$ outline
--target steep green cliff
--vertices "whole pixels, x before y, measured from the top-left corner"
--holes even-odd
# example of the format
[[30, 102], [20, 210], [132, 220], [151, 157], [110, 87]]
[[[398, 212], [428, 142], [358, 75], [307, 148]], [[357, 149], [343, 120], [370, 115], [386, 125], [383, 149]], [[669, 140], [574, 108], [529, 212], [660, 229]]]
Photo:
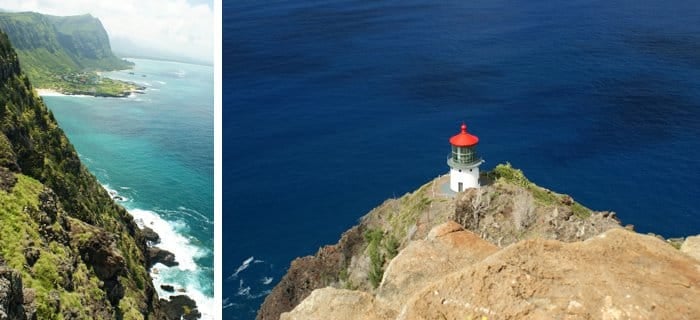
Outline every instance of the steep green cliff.
[[[0, 289], [0, 313], [10, 311], [10, 319], [36, 318], [41, 319], [162, 319], [153, 285], [147, 271], [145, 255], [146, 248], [143, 236], [131, 217], [123, 208], [114, 203], [92, 174], [82, 165], [76, 152], [41, 99], [37, 97], [27, 76], [21, 72], [18, 54], [12, 49], [8, 36], [0, 31], [0, 288], [4, 279], [14, 279], [12, 275], [20, 274], [22, 294], [3, 296]], [[24, 307], [16, 309], [20, 302]]]
[[118, 58], [112, 53], [108, 36], [99, 19], [86, 15], [64, 17], [52, 16], [31, 12], [14, 13], [0, 12], [0, 29], [7, 33], [12, 44], [17, 51], [23, 70], [27, 73], [33, 84], [39, 87], [55, 89], [69, 93], [117, 95], [125, 91], [132, 90], [134, 85], [99, 77], [95, 71], [105, 71], [131, 68], [134, 64]]

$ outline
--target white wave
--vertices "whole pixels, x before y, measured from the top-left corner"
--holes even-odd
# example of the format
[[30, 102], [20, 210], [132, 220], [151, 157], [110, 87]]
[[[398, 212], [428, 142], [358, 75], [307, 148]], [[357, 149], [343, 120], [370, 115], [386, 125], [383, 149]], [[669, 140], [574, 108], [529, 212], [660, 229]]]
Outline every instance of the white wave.
[[242, 262], [242, 263], [237, 269], [230, 277], [229, 275], [229, 279], [233, 279], [237, 277], [239, 273], [243, 271], [248, 268], [251, 262], [253, 262], [254, 258], [255, 257], [251, 256]]
[[273, 279], [273, 277], [263, 277], [261, 280], [261, 282], [265, 285], [267, 285], [271, 283]]
[[162, 85], [168, 84], [166, 82], [157, 80], [155, 81], [157, 82]]
[[203, 214], [196, 210], [187, 208], [183, 206], [179, 206], [177, 211], [165, 210], [163, 210], [168, 212], [169, 213], [174, 213], [183, 214], [187, 216], [196, 220], [211, 224], [213, 224], [213, 221], [209, 218], [207, 217]]
[[241, 280], [239, 282], [239, 288], [237, 294], [237, 295], [242, 296], [250, 296], [250, 292], [251, 288], [249, 286], [245, 286], [244, 288], [244, 282], [245, 281]]
[[[198, 272], [199, 268], [194, 259], [206, 255], [208, 251], [192, 244], [190, 240], [177, 231], [187, 227], [183, 221], [167, 221], [151, 210], [135, 209], [129, 209], [139, 227], [147, 226], [155, 231], [160, 237], [161, 241], [158, 245], [159, 248], [172, 252], [179, 265], [171, 267], [158, 263], [151, 269], [151, 275], [159, 297], [166, 298], [174, 295], [185, 294], [194, 300], [200, 313], [202, 313], [202, 319], [214, 319], [213, 311], [216, 307], [213, 298], [205, 295], [197, 280], [196, 276], [190, 278], [183, 284], [181, 279], [174, 281], [172, 279], [182, 278], [177, 276], [184, 271], [191, 273]], [[177, 291], [173, 293], [167, 292], [159, 287], [163, 284], [170, 284], [184, 292]]]
[[272, 291], [270, 290], [265, 290], [257, 294], [251, 294], [251, 287], [249, 286], [245, 286], [243, 280], [239, 280], [239, 287], [237, 292], [236, 295], [244, 297], [247, 299], [255, 299], [266, 296], [267, 295]]
[[137, 209], [129, 209], [129, 211], [140, 226], [147, 226], [155, 231], [161, 237], [161, 242], [157, 247], [171, 252], [175, 255], [175, 259], [180, 265], [173, 267], [183, 270], [195, 271], [198, 267], [193, 258], [205, 256], [206, 251], [193, 245], [189, 239], [177, 232], [177, 228], [181, 228], [186, 227], [186, 224], [180, 221], [167, 221], [154, 212], [149, 210]]
[[102, 186], [108, 193], [113, 200], [119, 202], [125, 202], [129, 201], [129, 198], [119, 194], [115, 189], [110, 188], [110, 186], [105, 184], [106, 185], [102, 185]]
[[234, 303], [235, 302], [230, 302], [228, 297], [224, 299], [222, 303], [223, 306], [222, 309], [226, 309], [232, 307], [240, 307], [240, 304]]

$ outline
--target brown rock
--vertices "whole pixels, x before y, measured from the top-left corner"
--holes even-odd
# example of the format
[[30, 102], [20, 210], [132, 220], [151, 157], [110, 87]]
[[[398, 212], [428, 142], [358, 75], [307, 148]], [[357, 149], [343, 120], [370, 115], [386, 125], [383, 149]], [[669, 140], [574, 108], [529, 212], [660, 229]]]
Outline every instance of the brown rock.
[[698, 236], [693, 236], [687, 237], [681, 246], [680, 251], [694, 258], [700, 262], [700, 235], [696, 235]]
[[399, 319], [435, 318], [439, 315], [448, 319], [489, 317], [501, 319], [510, 318], [589, 318], [690, 319], [700, 314], [700, 305], [688, 302], [700, 296], [700, 263], [680, 253], [667, 244], [655, 238], [617, 229], [613, 229], [599, 236], [583, 242], [569, 244], [550, 240], [526, 240], [505, 248], [478, 263], [446, 276], [423, 288], [412, 297]]
[[329, 319], [340, 320], [353, 320], [357, 319], [370, 320], [375, 320], [393, 318], [395, 314], [380, 307], [374, 303], [374, 297], [370, 294], [363, 292], [328, 287], [315, 290], [292, 311], [288, 313], [284, 313], [280, 316], [280, 320], [325, 320]]
[[471, 232], [465, 230], [457, 223], [451, 221], [433, 228], [430, 232], [426, 240], [417, 240], [412, 242], [391, 261], [387, 267], [377, 294], [378, 299], [385, 303], [388, 307], [398, 312], [414, 292], [406, 288], [421, 288], [439, 277], [481, 260], [498, 250], [497, 247], [480, 238]]
[[279, 319], [281, 313], [292, 310], [295, 306], [310, 294], [314, 289], [323, 288], [338, 280], [338, 275], [341, 269], [348, 265], [353, 255], [362, 249], [363, 239], [361, 226], [356, 226], [344, 233], [338, 244], [321, 248], [315, 256], [310, 256], [294, 259], [287, 273], [278, 284], [266, 298], [257, 315], [257, 320]]

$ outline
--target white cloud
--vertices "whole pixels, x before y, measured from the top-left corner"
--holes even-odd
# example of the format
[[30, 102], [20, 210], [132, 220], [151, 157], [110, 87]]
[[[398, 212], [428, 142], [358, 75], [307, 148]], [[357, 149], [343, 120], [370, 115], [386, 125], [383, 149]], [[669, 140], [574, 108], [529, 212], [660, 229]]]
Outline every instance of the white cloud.
[[88, 13], [100, 19], [112, 40], [117, 38], [122, 40], [126, 39], [138, 47], [150, 49], [154, 52], [162, 52], [171, 55], [206, 61], [213, 61], [213, 31], [214, 17], [212, 4], [193, 4], [183, 0], [121, 0], [117, 1], [103, 0], [99, 1], [91, 0], [3, 0], [0, 8], [12, 11], [32, 11], [54, 15], [78, 15]]

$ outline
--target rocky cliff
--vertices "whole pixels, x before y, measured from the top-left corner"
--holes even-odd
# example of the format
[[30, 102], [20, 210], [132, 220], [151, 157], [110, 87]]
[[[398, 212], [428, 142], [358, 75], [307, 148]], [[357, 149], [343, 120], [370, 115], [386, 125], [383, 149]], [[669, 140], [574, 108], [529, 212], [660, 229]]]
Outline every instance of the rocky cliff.
[[700, 314], [700, 305], [692, 302], [700, 296], [700, 262], [681, 252], [658, 238], [616, 228], [584, 241], [567, 243], [555, 240], [536, 239], [524, 240], [500, 249], [452, 221], [434, 228], [425, 239], [412, 242], [389, 264], [379, 289], [374, 293], [329, 287], [315, 291], [290, 312], [281, 314], [282, 320], [346, 319], [430, 319], [691, 319]]
[[[532, 318], [656, 318], [671, 314], [673, 319], [699, 313], [700, 309], [687, 305], [681, 297], [700, 297], [700, 264], [674, 247], [680, 244], [637, 234], [627, 228], [622, 228], [612, 212], [597, 212], [584, 207], [569, 196], [542, 188], [529, 181], [521, 172], [507, 165], [499, 165], [492, 171], [482, 175], [483, 187], [452, 195], [445, 191], [448, 176], [440, 177], [401, 198], [388, 200], [362, 218], [359, 224], [343, 234], [338, 244], [321, 248], [316, 255], [294, 260], [287, 273], [266, 299], [258, 313], [260, 319], [304, 319], [407, 319]], [[693, 243], [683, 246], [692, 249]]]
[[114, 203], [108, 194], [81, 163], [75, 150], [20, 68], [17, 56], [5, 34], [0, 31], [0, 319], [169, 319], [161, 307], [147, 271], [146, 240], [126, 210]]

